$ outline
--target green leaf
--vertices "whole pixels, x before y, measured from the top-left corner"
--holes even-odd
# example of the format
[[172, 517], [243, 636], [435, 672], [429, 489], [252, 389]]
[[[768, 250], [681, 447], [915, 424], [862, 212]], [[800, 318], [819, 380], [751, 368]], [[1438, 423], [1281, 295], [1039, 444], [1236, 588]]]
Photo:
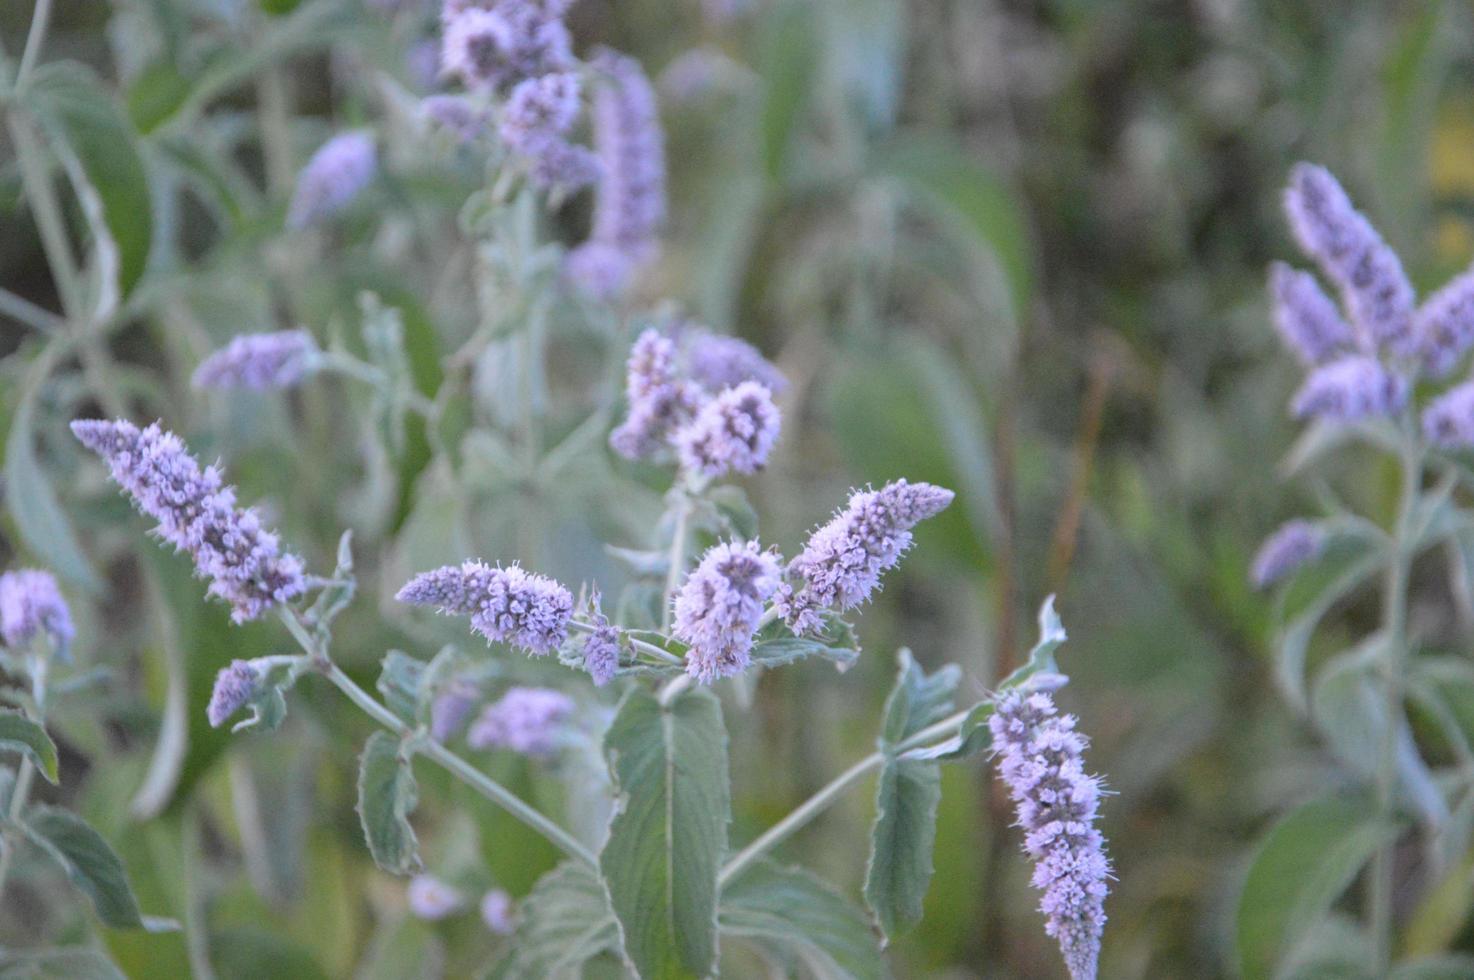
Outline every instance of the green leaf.
[[135, 77], [129, 87], [127, 95], [128, 114], [139, 133], [147, 134], [169, 119], [187, 100], [191, 90], [190, 81], [180, 73], [172, 59], [164, 57], [150, 64]]
[[857, 650], [832, 647], [813, 639], [793, 637], [780, 637], [758, 642], [750, 653], [753, 663], [768, 667], [789, 664], [808, 657], [820, 657], [834, 662], [839, 670], [843, 671], [855, 663], [859, 655]]
[[818, 980], [880, 980], [889, 974], [871, 924], [860, 911], [829, 885], [801, 868], [784, 868], [767, 861], [757, 863], [722, 890], [719, 917], [722, 936], [742, 937], [803, 965], [804, 972]]
[[1363, 802], [1332, 797], [1303, 805], [1280, 820], [1265, 836], [1252, 863], [1239, 900], [1236, 927], [1237, 950], [1241, 971], [1250, 980], [1272, 977], [1277, 960], [1319, 923], [1379, 846], [1394, 836], [1396, 829], [1378, 821]]
[[102, 836], [78, 816], [68, 811], [48, 806], [36, 806], [28, 812], [25, 824], [26, 835], [62, 866], [71, 881], [89, 896], [100, 920], [108, 926], [126, 929], [143, 929], [151, 932], [172, 931], [180, 928], [176, 922], [142, 915], [120, 858]]
[[812, 81], [818, 61], [818, 40], [808, 3], [791, 2], [784, 4], [767, 19], [768, 27], [759, 61], [759, 70], [764, 82], [760, 114], [760, 146], [763, 171], [771, 181], [781, 182], [786, 175], [797, 139], [796, 134], [807, 111], [814, 87]]
[[416, 835], [407, 818], [419, 801], [409, 758], [405, 755], [401, 741], [389, 732], [379, 731], [369, 737], [361, 757], [357, 807], [368, 848], [379, 867], [393, 874], [408, 875], [421, 868]]
[[1055, 657], [1055, 652], [1068, 638], [1054, 606], [1055, 596], [1049, 595], [1042, 604], [1038, 616], [1039, 638], [1024, 663], [1009, 674], [999, 685], [999, 690], [1004, 691], [1020, 686], [1037, 674], [1059, 673], [1059, 669]]
[[64, 141], [74, 152], [90, 184], [100, 198], [104, 223], [120, 254], [119, 289], [125, 297], [141, 279], [149, 257], [153, 231], [153, 212], [150, 188], [132, 125], [116, 100], [87, 67], [73, 62], [55, 62], [38, 68], [27, 91], [28, 103], [53, 139]]
[[97, 950], [77, 947], [4, 952], [0, 957], [0, 980], [128, 980], [122, 971]]
[[57, 750], [53, 741], [42, 726], [18, 711], [0, 708], [0, 751], [17, 752], [27, 756], [47, 780], [55, 786], [59, 783]]
[[705, 498], [714, 508], [730, 534], [746, 540], [755, 540], [758, 535], [758, 516], [741, 487], [730, 484], [724, 484], [707, 492]]
[[413, 724], [416, 720], [420, 699], [421, 682], [426, 668], [425, 662], [397, 650], [391, 650], [383, 657], [381, 671], [376, 686], [389, 708], [407, 722]]
[[605, 750], [619, 796], [600, 864], [628, 960], [645, 980], [709, 975], [715, 970], [717, 950], [717, 875], [727, 844], [730, 802], [726, 733], [719, 700], [708, 690], [687, 690], [665, 706], [649, 691], [636, 687], [626, 697], [605, 737]]
[[510, 978], [535, 977], [550, 980], [581, 980], [583, 963], [603, 953], [620, 949], [618, 926], [602, 881], [592, 870], [578, 862], [566, 862], [543, 876], [519, 907], [520, 921], [508, 956], [498, 965], [498, 975]]
[[888, 749], [945, 717], [950, 711], [960, 677], [960, 668], [950, 663], [929, 676], [916, 664], [909, 651], [903, 648], [898, 653], [899, 670], [897, 678], [884, 707], [881, 740]]
[[35, 454], [33, 438], [34, 387], [21, 400], [13, 417], [5, 451], [5, 497], [20, 536], [31, 550], [62, 578], [91, 592], [96, 592], [101, 588], [100, 580], [78, 542], [71, 524], [60, 504]]
[[941, 797], [940, 767], [936, 762], [911, 759], [891, 759], [882, 770], [876, 797], [877, 810], [864, 889], [865, 899], [888, 937], [915, 925], [922, 918], [923, 902], [932, 876], [937, 812]]
[[1321, 621], [1334, 605], [1373, 575], [1385, 562], [1380, 552], [1364, 556], [1350, 565], [1306, 606], [1284, 629], [1280, 637], [1275, 662], [1275, 677], [1286, 698], [1303, 713], [1307, 709], [1305, 669], [1310, 643]]

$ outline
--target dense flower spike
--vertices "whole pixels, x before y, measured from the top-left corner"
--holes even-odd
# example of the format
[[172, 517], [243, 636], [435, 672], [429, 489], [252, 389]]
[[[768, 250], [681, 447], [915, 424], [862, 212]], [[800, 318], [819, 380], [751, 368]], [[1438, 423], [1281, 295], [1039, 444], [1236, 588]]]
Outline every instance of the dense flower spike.
[[1428, 298], [1416, 312], [1414, 322], [1425, 372], [1434, 377], [1446, 377], [1474, 344], [1474, 268], [1452, 280]]
[[0, 574], [0, 635], [8, 647], [19, 650], [44, 631], [60, 653], [65, 654], [75, 634], [69, 608], [62, 597], [55, 579], [50, 573], [41, 570], [23, 569]]
[[497, 935], [510, 935], [515, 929], [516, 921], [513, 901], [506, 891], [494, 888], [486, 892], [482, 897], [479, 908], [482, 920], [488, 930]]
[[1339, 352], [1353, 348], [1354, 338], [1351, 329], [1342, 318], [1334, 303], [1321, 289], [1314, 276], [1306, 272], [1293, 269], [1283, 263], [1275, 262], [1270, 267], [1270, 290], [1274, 306], [1274, 322], [1286, 345], [1307, 365], [1319, 364]]
[[710, 478], [720, 477], [730, 470], [749, 475], [764, 466], [777, 439], [781, 425], [781, 416], [769, 390], [755, 381], [747, 381], [723, 391], [704, 405], [693, 420], [676, 433], [674, 438], [682, 467], [688, 472]]
[[302, 229], [343, 209], [371, 183], [377, 171], [377, 153], [373, 135], [362, 130], [335, 135], [315, 153], [300, 173], [286, 216], [287, 228]]
[[256, 697], [260, 689], [260, 675], [253, 662], [238, 659], [218, 672], [206, 711], [208, 721], [212, 728], [218, 728], [232, 715]]
[[599, 174], [599, 163], [592, 153], [582, 147], [570, 144], [565, 137], [579, 115], [581, 84], [578, 74], [570, 72], [554, 72], [542, 76], [523, 80], [513, 88], [502, 113], [500, 134], [506, 144], [529, 161], [531, 177], [541, 186], [557, 185], [572, 189], [593, 181]]
[[1465, 449], [1474, 448], [1474, 382], [1465, 382], [1451, 388], [1429, 404], [1422, 413], [1422, 426], [1425, 437], [1435, 446], [1445, 449]]
[[564, 586], [549, 578], [527, 572], [515, 564], [506, 568], [489, 566], [473, 559], [458, 566], [447, 566], [417, 575], [402, 587], [397, 596], [400, 601], [412, 604], [434, 606], [442, 613], [470, 616], [472, 628], [492, 642], [505, 642], [538, 656], [554, 652], [565, 640], [573, 606], [573, 596]]
[[1059, 715], [1050, 695], [1040, 692], [1025, 694], [1012, 692], [1002, 695], [989, 722], [1000, 775], [1016, 805], [1019, 825], [1025, 832], [1024, 850], [1035, 862], [1033, 885], [1043, 893], [1039, 907], [1046, 917], [1046, 933], [1057, 940], [1073, 980], [1095, 980], [1101, 937], [1106, 919], [1103, 907], [1111, 871], [1104, 849], [1104, 839], [1095, 826], [1101, 792], [1099, 779], [1083, 771], [1083, 752], [1089, 741], [1075, 730], [1076, 720], [1072, 715]]
[[1350, 423], [1367, 417], [1393, 415], [1405, 408], [1409, 397], [1409, 385], [1406, 378], [1390, 370], [1374, 357], [1351, 355], [1334, 360], [1316, 368], [1310, 373], [1292, 400], [1292, 413], [1297, 418], [1317, 417], [1336, 422]]
[[467, 741], [473, 748], [482, 749], [501, 747], [527, 755], [544, 757], [554, 754], [560, 746], [563, 729], [576, 706], [570, 698], [555, 689], [511, 687], [500, 700], [486, 707], [468, 732]]
[[463, 903], [463, 898], [460, 892], [452, 886], [429, 874], [420, 874], [412, 878], [406, 889], [407, 903], [412, 914], [418, 918], [429, 921], [437, 921], [448, 917], [459, 911]]
[[311, 334], [301, 329], [237, 336], [224, 348], [207, 357], [197, 368], [192, 379], [193, 387], [200, 389], [213, 388], [217, 389], [244, 388], [261, 391], [291, 387], [301, 382], [313, 369], [319, 350]]
[[703, 330], [692, 330], [682, 335], [682, 345], [686, 371], [692, 379], [710, 391], [717, 391], [749, 381], [757, 382], [777, 396], [787, 388], [787, 381], [777, 367], [767, 360], [756, 347], [740, 338], [716, 334]]
[[642, 332], [632, 347], [627, 363], [626, 395], [629, 407], [626, 420], [610, 434], [610, 444], [615, 451], [629, 459], [652, 459], [664, 450], [671, 435], [694, 415], [700, 404], [702, 394], [694, 385], [678, 377], [675, 367], [676, 344], [651, 327]]
[[572, 279], [593, 296], [609, 298], [623, 291], [640, 267], [653, 258], [658, 246], [658, 233], [666, 215], [664, 143], [655, 94], [638, 61], [606, 49], [595, 58], [602, 82], [595, 93], [593, 112], [594, 143], [601, 167], [590, 239], [568, 254], [567, 270]]
[[736, 543], [720, 543], [709, 550], [686, 581], [675, 600], [673, 634], [691, 647], [686, 656], [687, 673], [703, 683], [743, 672], [748, 666], [753, 639], [766, 602], [773, 596], [781, 581], [780, 557], [770, 551], [761, 551], [756, 542]]
[[442, 74], [459, 78], [468, 89], [504, 89], [524, 79], [568, 69], [572, 66], [571, 40], [561, 18], [566, 5], [537, 2], [533, 0], [502, 0], [485, 6], [452, 0], [442, 8], [443, 32], [441, 58]]
[[155, 423], [142, 430], [128, 421], [78, 420], [70, 426], [80, 442], [109, 462], [113, 479], [131, 496], [138, 509], [158, 522], [157, 532], [177, 549], [190, 554], [200, 575], [211, 580], [209, 593], [230, 603], [235, 623], [254, 619], [270, 608], [299, 596], [306, 588], [301, 559], [280, 550], [278, 536], [263, 527], [255, 510], [237, 508], [234, 488], [224, 484], [217, 466], [200, 467], [179, 438]]
[[480, 691], [477, 685], [467, 677], [455, 677], [437, 693], [430, 705], [430, 735], [436, 742], [446, 743], [463, 727], [480, 700]]
[[853, 493], [845, 509], [811, 535], [803, 552], [789, 564], [788, 575], [802, 581], [797, 590], [785, 583], [776, 600], [787, 624], [798, 634], [814, 634], [822, 628], [821, 611], [828, 608], [847, 609], [863, 603], [878, 586], [881, 573], [894, 566], [912, 542], [911, 529], [921, 521], [940, 513], [955, 499], [952, 491], [926, 483], [910, 483], [903, 479], [887, 484], [878, 491], [865, 490]]
[[1301, 519], [1293, 519], [1282, 525], [1264, 541], [1256, 555], [1251, 569], [1251, 581], [1255, 588], [1263, 589], [1297, 570], [1318, 556], [1324, 545], [1324, 534], [1314, 523]]
[[590, 674], [595, 686], [602, 687], [609, 683], [615, 675], [619, 666], [621, 643], [620, 631], [612, 625], [600, 608], [600, 596], [596, 591], [589, 599], [590, 617], [595, 628], [585, 639], [582, 652], [584, 669]]
[[1417, 343], [1412, 327], [1414, 293], [1397, 257], [1363, 215], [1356, 211], [1337, 179], [1325, 168], [1302, 162], [1293, 168], [1284, 203], [1293, 233], [1306, 253], [1318, 261], [1327, 275], [1339, 285], [1354, 325], [1379, 349], [1402, 355], [1414, 354]]

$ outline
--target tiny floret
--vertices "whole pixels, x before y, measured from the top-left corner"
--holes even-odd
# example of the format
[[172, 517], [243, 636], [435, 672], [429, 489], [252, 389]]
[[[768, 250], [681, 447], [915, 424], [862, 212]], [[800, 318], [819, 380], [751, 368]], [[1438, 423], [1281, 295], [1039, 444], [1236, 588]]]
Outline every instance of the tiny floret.
[[1451, 388], [1432, 401], [1424, 410], [1422, 416], [1423, 433], [1429, 442], [1441, 449], [1458, 450], [1474, 448], [1474, 382], [1465, 382]]
[[756, 542], [726, 543], [711, 547], [683, 585], [674, 603], [673, 635], [690, 646], [686, 658], [687, 673], [703, 683], [741, 673], [748, 667], [753, 639], [767, 601], [774, 595], [781, 581], [780, 558], [773, 552], [760, 550]]
[[1319, 364], [1333, 356], [1351, 349], [1354, 342], [1352, 331], [1342, 318], [1334, 303], [1322, 290], [1313, 275], [1276, 261], [1270, 268], [1270, 289], [1274, 306], [1274, 322], [1284, 342], [1306, 366]]
[[340, 134], [327, 141], [311, 158], [301, 172], [287, 212], [286, 225], [293, 229], [304, 228], [344, 209], [371, 183], [377, 171], [377, 152], [373, 136], [365, 131], [353, 131]]
[[482, 920], [487, 929], [496, 935], [510, 935], [515, 929], [516, 924], [514, 904], [509, 894], [502, 889], [494, 888], [487, 891], [482, 897], [479, 908]]
[[458, 566], [448, 566], [418, 575], [401, 588], [396, 598], [405, 603], [433, 606], [445, 614], [470, 616], [472, 628], [492, 642], [505, 642], [538, 656], [553, 653], [565, 640], [573, 606], [573, 596], [564, 586], [549, 578], [524, 571], [520, 566], [495, 567], [473, 560]]
[[1046, 918], [1046, 933], [1058, 941], [1072, 980], [1095, 980], [1102, 933], [1106, 922], [1104, 904], [1112, 871], [1104, 850], [1104, 839], [1095, 826], [1102, 789], [1098, 777], [1085, 773], [1082, 754], [1089, 741], [1076, 731], [1076, 719], [1071, 715], [1059, 715], [1050, 694], [1009, 692], [1000, 697], [989, 724], [1000, 775], [1017, 807], [1017, 824], [1025, 833], [1024, 850], [1035, 862], [1033, 885], [1043, 893], [1039, 908]]
[[258, 391], [291, 387], [301, 382], [314, 369], [319, 350], [311, 334], [303, 329], [237, 336], [224, 348], [207, 357], [194, 372], [192, 383], [196, 389], [217, 389], [244, 388]]
[[260, 675], [253, 662], [238, 659], [218, 672], [206, 711], [208, 721], [212, 728], [218, 728], [232, 715], [254, 699], [260, 691]]
[[60, 654], [65, 655], [74, 636], [74, 628], [69, 608], [62, 597], [55, 578], [47, 571], [23, 569], [0, 574], [0, 634], [8, 648], [19, 649], [31, 642], [37, 635], [44, 632]]
[[1407, 405], [1410, 385], [1405, 377], [1391, 370], [1375, 358], [1361, 355], [1350, 355], [1331, 361], [1312, 370], [1292, 400], [1291, 409], [1295, 418], [1315, 417], [1335, 422], [1350, 423], [1369, 417], [1395, 415]]
[[696, 417], [674, 436], [680, 462], [687, 472], [709, 478], [719, 477], [731, 471], [749, 475], [764, 466], [777, 439], [781, 425], [781, 415], [768, 388], [755, 381], [745, 381], [732, 388], [726, 389], [702, 406]]
[[610, 445], [619, 454], [630, 459], [655, 459], [667, 450], [669, 440], [676, 430], [691, 420], [701, 403], [701, 391], [676, 373], [676, 343], [651, 327], [642, 332], [631, 349], [627, 363], [626, 381], [627, 417], [610, 435]]
[[457, 889], [440, 879], [428, 874], [419, 874], [412, 878], [406, 889], [407, 903], [412, 914], [418, 918], [429, 921], [437, 921], [448, 917], [459, 911], [465, 899]]
[[1284, 578], [1318, 557], [1324, 546], [1324, 533], [1318, 526], [1308, 520], [1294, 519], [1282, 525], [1264, 541], [1254, 559], [1251, 571], [1251, 583], [1258, 589], [1263, 589]]
[[550, 688], [511, 687], [501, 699], [485, 708], [468, 732], [467, 741], [475, 749], [504, 748], [530, 756], [545, 757], [555, 754], [561, 744], [566, 724], [576, 706], [571, 698]]

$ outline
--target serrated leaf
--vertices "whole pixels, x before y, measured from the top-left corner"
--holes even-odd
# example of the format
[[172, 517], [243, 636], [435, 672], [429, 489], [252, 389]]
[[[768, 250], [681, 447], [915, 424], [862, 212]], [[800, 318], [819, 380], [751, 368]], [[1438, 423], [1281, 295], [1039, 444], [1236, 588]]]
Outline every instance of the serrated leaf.
[[77, 947], [34, 950], [19, 950], [0, 953], [0, 980], [127, 980], [126, 975], [100, 952], [93, 949]]
[[391, 650], [383, 657], [380, 675], [375, 685], [388, 707], [404, 721], [413, 724], [416, 720], [420, 699], [421, 682], [426, 668], [425, 662], [397, 650]]
[[871, 926], [866, 917], [835, 889], [801, 868], [784, 868], [767, 861], [757, 863], [722, 890], [719, 916], [721, 935], [746, 938], [802, 965], [806, 974], [817, 980], [880, 980], [890, 975]]
[[419, 870], [421, 866], [416, 835], [407, 818], [419, 801], [409, 758], [403, 753], [401, 740], [384, 730], [370, 736], [361, 755], [357, 808], [367, 844], [376, 864], [392, 874], [407, 875]]
[[899, 672], [884, 707], [881, 740], [886, 747], [896, 745], [949, 714], [960, 678], [960, 668], [950, 663], [929, 676], [914, 661], [909, 650], [903, 648], [898, 653]]
[[1042, 604], [1038, 616], [1039, 638], [1023, 664], [1010, 673], [999, 685], [999, 691], [1005, 691], [1020, 686], [1036, 675], [1059, 673], [1055, 653], [1060, 646], [1067, 641], [1067, 634], [1054, 607], [1055, 595], [1049, 595]]
[[79, 817], [68, 811], [48, 806], [36, 806], [27, 811], [25, 830], [29, 838], [61, 865], [72, 882], [89, 896], [100, 920], [108, 926], [125, 929], [141, 929], [152, 932], [178, 930], [178, 924], [172, 921], [142, 915], [120, 858], [100, 834]]
[[932, 876], [937, 812], [941, 796], [940, 768], [936, 762], [908, 759], [891, 759], [882, 769], [876, 796], [877, 815], [872, 829], [871, 846], [864, 890], [865, 899], [888, 938], [916, 924], [922, 916], [924, 898]]
[[1394, 836], [1396, 829], [1378, 821], [1365, 803], [1333, 797], [1303, 805], [1282, 818], [1263, 838], [1249, 871], [1238, 905], [1236, 939], [1240, 969], [1248, 980], [1271, 977], [1279, 959], [1317, 924], [1356, 876], [1377, 848]]
[[584, 963], [606, 951], [617, 951], [619, 947], [618, 926], [602, 882], [592, 870], [578, 862], [566, 862], [544, 875], [519, 907], [520, 920], [509, 954], [498, 966], [498, 975], [510, 978], [535, 977], [550, 980], [580, 980]]
[[35, 454], [33, 442], [33, 421], [34, 393], [22, 398], [13, 417], [5, 451], [5, 497], [20, 536], [31, 550], [64, 579], [94, 593], [100, 589], [100, 580], [78, 542], [71, 524], [60, 504]]
[[708, 690], [685, 690], [666, 706], [643, 687], [629, 691], [605, 737], [605, 750], [619, 797], [600, 862], [627, 959], [645, 980], [710, 975], [716, 967], [717, 874], [727, 846], [730, 800], [726, 734], [719, 700]]
[[57, 785], [59, 781], [57, 748], [44, 727], [18, 711], [0, 708], [0, 751], [18, 752], [28, 757], [49, 783]]

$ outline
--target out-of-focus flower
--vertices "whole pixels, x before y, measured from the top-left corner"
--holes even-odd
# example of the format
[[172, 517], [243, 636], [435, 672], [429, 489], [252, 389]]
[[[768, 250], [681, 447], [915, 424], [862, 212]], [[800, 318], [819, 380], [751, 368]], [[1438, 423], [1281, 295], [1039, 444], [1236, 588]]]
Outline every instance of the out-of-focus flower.
[[370, 184], [377, 171], [377, 152], [373, 136], [366, 131], [350, 131], [335, 136], [320, 147], [300, 173], [295, 190], [287, 211], [286, 223], [289, 228], [301, 229], [342, 210]]
[[1307, 365], [1319, 364], [1338, 353], [1343, 353], [1353, 348], [1354, 338], [1351, 329], [1340, 316], [1335, 304], [1323, 291], [1311, 273], [1292, 269], [1284, 263], [1274, 262], [1270, 270], [1270, 290], [1274, 304], [1274, 322], [1286, 345]]
[[530, 756], [545, 757], [554, 754], [560, 746], [567, 721], [576, 706], [569, 697], [554, 689], [511, 687], [500, 700], [486, 707], [468, 732], [467, 741], [475, 749], [502, 747]]
[[443, 74], [457, 77], [469, 88], [505, 89], [524, 79], [569, 69], [572, 65], [571, 42], [558, 5], [522, 0], [500, 0], [488, 7], [457, 2], [446, 3], [442, 10], [443, 30], [441, 64]]
[[748, 667], [753, 638], [766, 603], [773, 595], [781, 580], [780, 558], [773, 552], [760, 550], [756, 542], [728, 542], [711, 547], [683, 585], [675, 600], [673, 634], [690, 647], [686, 656], [687, 673], [703, 683], [743, 672]]
[[781, 416], [769, 390], [755, 381], [745, 381], [732, 388], [726, 389], [702, 406], [694, 419], [678, 431], [674, 438], [681, 464], [688, 472], [710, 478], [720, 477], [729, 471], [751, 474], [765, 465], [778, 436], [781, 425]]
[[423, 99], [420, 105], [421, 115], [434, 125], [452, 134], [463, 144], [471, 142], [487, 130], [487, 115], [469, 99], [461, 95], [438, 94]]
[[541, 186], [560, 186], [571, 189], [591, 182], [598, 176], [600, 164], [595, 156], [585, 148], [570, 144], [565, 138], [579, 114], [581, 85], [578, 74], [570, 72], [554, 72], [521, 81], [513, 88], [502, 113], [500, 132], [504, 142], [528, 161], [531, 177]]
[[879, 585], [880, 575], [896, 564], [912, 542], [911, 529], [918, 523], [943, 511], [955, 497], [952, 491], [926, 483], [910, 483], [904, 479], [887, 484], [878, 491], [866, 490], [853, 493], [845, 509], [811, 535], [803, 552], [790, 563], [787, 574], [802, 581], [797, 590], [785, 583], [776, 600], [789, 627], [797, 634], [816, 633], [822, 629], [821, 611], [830, 608], [844, 610], [863, 603]]
[[715, 392], [750, 381], [760, 384], [777, 396], [787, 388], [787, 380], [774, 364], [767, 360], [755, 346], [737, 337], [712, 333], [702, 328], [681, 333], [681, 345], [685, 368], [690, 377], [708, 390]]
[[1424, 435], [1435, 446], [1445, 449], [1465, 449], [1474, 448], [1474, 382], [1465, 382], [1451, 388], [1432, 401], [1423, 411], [1422, 424]]
[[200, 576], [210, 579], [209, 593], [230, 603], [235, 623], [255, 619], [268, 609], [298, 596], [307, 588], [300, 558], [281, 551], [277, 536], [263, 527], [254, 509], [237, 509], [234, 488], [225, 484], [216, 466], [201, 467], [178, 437], [154, 423], [142, 430], [128, 421], [80, 420], [72, 422], [72, 431], [84, 445], [108, 461], [113, 479], [128, 493], [140, 511], [158, 521], [157, 532], [177, 549], [190, 553]]
[[1424, 371], [1432, 377], [1446, 377], [1474, 344], [1474, 268], [1452, 280], [1425, 300], [1415, 314], [1414, 325], [1420, 346]]
[[693, 416], [700, 405], [701, 393], [690, 383], [678, 377], [675, 367], [675, 343], [651, 327], [642, 332], [632, 347], [627, 363], [626, 397], [629, 404], [626, 420], [611, 433], [610, 444], [620, 455], [630, 459], [653, 459], [667, 447], [670, 436]]
[[192, 379], [193, 387], [201, 389], [245, 388], [259, 391], [291, 387], [299, 383], [313, 371], [319, 350], [311, 334], [303, 329], [237, 336], [224, 348], [207, 357], [197, 368]]
[[514, 932], [516, 923], [514, 904], [509, 894], [501, 889], [494, 888], [487, 891], [483, 896], [480, 903], [480, 912], [482, 920], [488, 930], [497, 935], [509, 935]]
[[1326, 363], [1312, 370], [1292, 400], [1292, 413], [1297, 418], [1316, 417], [1347, 424], [1370, 416], [1389, 416], [1400, 412], [1408, 403], [1409, 387], [1407, 379], [1391, 370], [1371, 356], [1350, 355]]
[[430, 708], [430, 735], [435, 741], [444, 743], [450, 740], [463, 726], [481, 699], [480, 691], [475, 682], [465, 677], [455, 677], [440, 690], [432, 700]]
[[406, 888], [407, 903], [412, 914], [423, 920], [436, 921], [446, 918], [458, 912], [465, 902], [462, 894], [454, 887], [429, 874], [419, 874], [412, 878]]
[[490, 566], [474, 559], [459, 566], [447, 566], [417, 575], [402, 587], [397, 596], [401, 602], [436, 607], [441, 613], [470, 616], [472, 628], [492, 642], [506, 642], [535, 655], [544, 655], [554, 651], [565, 641], [573, 604], [572, 595], [564, 586], [549, 578], [527, 572], [517, 565], [504, 568]]
[[1317, 557], [1324, 546], [1324, 534], [1317, 525], [1302, 519], [1294, 519], [1283, 524], [1264, 541], [1254, 559], [1251, 572], [1251, 583], [1258, 589], [1264, 589], [1300, 568]]
[[1058, 941], [1072, 980], [1095, 980], [1101, 939], [1106, 919], [1103, 907], [1112, 870], [1104, 852], [1104, 839], [1095, 826], [1101, 794], [1099, 778], [1084, 772], [1083, 752], [1089, 741], [1076, 731], [1076, 718], [1058, 714], [1050, 694], [1038, 692], [1026, 695], [1012, 691], [1001, 696], [989, 721], [999, 773], [1017, 807], [1018, 824], [1025, 832], [1024, 850], [1035, 862], [1033, 886], [1043, 892], [1039, 908], [1046, 918], [1046, 933]]
[[589, 614], [595, 629], [585, 638], [582, 652], [584, 668], [590, 675], [595, 686], [602, 687], [611, 681], [618, 670], [621, 646], [620, 631], [612, 625], [601, 609], [599, 593], [595, 592], [589, 597]]
[[253, 662], [237, 659], [218, 672], [206, 710], [207, 718], [211, 727], [218, 728], [233, 714], [252, 700], [260, 691], [261, 676]]
[[8, 647], [19, 650], [41, 633], [46, 633], [59, 653], [64, 657], [75, 634], [70, 611], [61, 594], [55, 578], [44, 570], [22, 569], [7, 572], [0, 576], [0, 635]]

